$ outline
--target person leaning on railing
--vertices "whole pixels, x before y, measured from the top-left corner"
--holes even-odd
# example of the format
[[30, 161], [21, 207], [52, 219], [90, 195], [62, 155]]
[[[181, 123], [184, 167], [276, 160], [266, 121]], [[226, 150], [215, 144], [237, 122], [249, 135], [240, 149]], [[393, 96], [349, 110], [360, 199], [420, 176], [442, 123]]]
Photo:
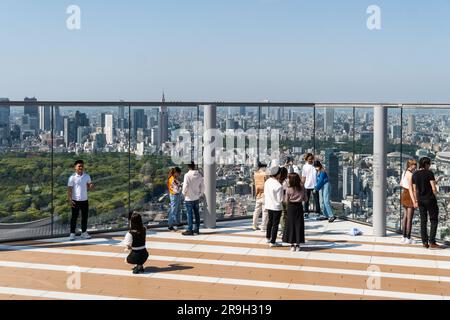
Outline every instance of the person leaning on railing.
[[[419, 170], [413, 174], [412, 179], [414, 193], [417, 197], [415, 205], [419, 207], [421, 224], [421, 235], [424, 248], [440, 248], [440, 246], [436, 244], [436, 236], [438, 224], [438, 219], [439, 211], [437, 201], [437, 190], [435, 178], [433, 173], [430, 169], [431, 165], [431, 161], [428, 157], [420, 158], [419, 165]], [[429, 215], [431, 224], [430, 231], [430, 236], [428, 236], [427, 224], [428, 216]]]

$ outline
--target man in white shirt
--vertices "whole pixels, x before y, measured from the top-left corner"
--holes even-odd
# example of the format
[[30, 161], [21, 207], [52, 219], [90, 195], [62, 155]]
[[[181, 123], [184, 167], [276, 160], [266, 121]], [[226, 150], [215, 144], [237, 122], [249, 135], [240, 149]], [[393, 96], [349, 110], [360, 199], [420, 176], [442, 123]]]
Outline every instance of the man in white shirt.
[[88, 198], [88, 189], [92, 189], [93, 185], [90, 176], [84, 172], [84, 162], [81, 160], [77, 160], [74, 165], [75, 169], [75, 173], [69, 177], [68, 184], [68, 200], [72, 210], [72, 214], [70, 228], [70, 239], [71, 241], [75, 240], [76, 225], [80, 210], [82, 215], [81, 220], [82, 231], [81, 238], [84, 239], [90, 239], [91, 237], [87, 232], [89, 207]]
[[[302, 182], [306, 190], [307, 196], [307, 201], [304, 202], [304, 208], [305, 216], [308, 217], [309, 215], [309, 203], [311, 195], [314, 191], [317, 179], [317, 172], [313, 165], [315, 158], [313, 154], [309, 153], [305, 157], [306, 162], [303, 166], [302, 171]], [[315, 212], [320, 216], [320, 203], [318, 195], [314, 194], [315, 208]]]
[[279, 182], [281, 170], [279, 166], [270, 168], [270, 178], [265, 182], [264, 187], [264, 199], [265, 209], [268, 210], [268, 220], [266, 234], [267, 242], [272, 247], [279, 246], [276, 242], [279, 224], [282, 212], [283, 188], [282, 184]]
[[[192, 236], [195, 234], [200, 234], [200, 225], [199, 204], [199, 200], [203, 195], [205, 190], [203, 177], [196, 168], [195, 162], [191, 162], [188, 166], [189, 171], [185, 174], [183, 183], [182, 192], [184, 196], [187, 214], [188, 226], [188, 230], [187, 230], [181, 234], [187, 236]], [[194, 230], [193, 221], [193, 216], [195, 216], [195, 221], [196, 225]]]

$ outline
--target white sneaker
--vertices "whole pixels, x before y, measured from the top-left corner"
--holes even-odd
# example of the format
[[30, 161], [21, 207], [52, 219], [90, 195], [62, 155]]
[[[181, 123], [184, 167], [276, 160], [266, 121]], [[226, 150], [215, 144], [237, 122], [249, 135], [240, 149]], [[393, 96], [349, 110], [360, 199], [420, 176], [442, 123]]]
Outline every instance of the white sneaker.
[[271, 239], [266, 239], [266, 243], [270, 243], [271, 241]]
[[91, 239], [91, 236], [87, 233], [89, 232], [86, 232], [81, 234], [81, 239]]
[[291, 250], [293, 252], [297, 251], [296, 250], [296, 246], [295, 245], [291, 245], [290, 251]]
[[296, 251], [300, 252], [301, 250], [301, 246], [299, 245], [296, 246]]
[[412, 239], [407, 239], [406, 242], [408, 244], [415, 244], [415, 241]]
[[69, 239], [70, 241], [74, 241], [76, 238], [76, 237], [75, 233], [71, 233]]
[[403, 237], [402, 236], [401, 243], [404, 244], [405, 244], [407, 240], [407, 238]]

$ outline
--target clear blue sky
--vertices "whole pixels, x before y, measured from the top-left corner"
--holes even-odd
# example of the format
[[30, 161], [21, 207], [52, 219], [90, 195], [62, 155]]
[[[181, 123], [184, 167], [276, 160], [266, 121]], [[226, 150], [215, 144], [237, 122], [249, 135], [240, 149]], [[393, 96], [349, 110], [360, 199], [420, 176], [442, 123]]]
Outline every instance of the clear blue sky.
[[[0, 0], [0, 96], [21, 100], [26, 96], [36, 96], [40, 99], [85, 100], [158, 100], [164, 88], [168, 100], [255, 100], [324, 102], [329, 101], [372, 101], [450, 102], [450, 2], [446, 0], [423, 1], [419, 0], [346, 0], [308, 0], [131, 0], [127, 1], [87, 0]], [[69, 31], [66, 27], [66, 8], [71, 4], [78, 4], [82, 10], [81, 31]], [[366, 8], [373, 3], [381, 7], [382, 31], [369, 31], [366, 27]]]

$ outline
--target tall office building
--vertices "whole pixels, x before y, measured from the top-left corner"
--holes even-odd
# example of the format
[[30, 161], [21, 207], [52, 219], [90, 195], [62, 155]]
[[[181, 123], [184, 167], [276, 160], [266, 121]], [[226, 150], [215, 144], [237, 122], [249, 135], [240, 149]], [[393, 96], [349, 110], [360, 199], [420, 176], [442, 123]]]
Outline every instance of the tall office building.
[[37, 99], [33, 97], [34, 98], [30, 98], [26, 97], [24, 100], [25, 104], [24, 105], [24, 115], [28, 116], [29, 120], [28, 121], [30, 130], [37, 130], [39, 127], [39, 114], [38, 110]]
[[31, 98], [26, 97], [24, 100], [25, 103], [24, 108], [24, 114], [35, 117], [38, 117], [38, 109], [37, 100], [35, 97]]
[[391, 127], [391, 131], [390, 138], [393, 139], [397, 139], [401, 138], [401, 126], [399, 125], [392, 125]]
[[105, 116], [105, 121], [104, 132], [106, 136], [106, 140], [107, 144], [112, 144], [114, 140], [114, 118], [112, 114], [108, 114], [106, 115]]
[[106, 113], [101, 113], [101, 119], [100, 123], [101, 121], [100, 126], [103, 128], [105, 128], [105, 121]]
[[145, 110], [143, 109], [134, 109], [132, 112], [132, 138], [136, 140], [138, 128], [139, 129], [146, 129], [146, 119]]
[[60, 107], [58, 106], [54, 106], [53, 110], [53, 114], [54, 128], [55, 134], [60, 135], [61, 133], [64, 129], [64, 122], [60, 112]]
[[76, 142], [79, 144], [84, 144], [88, 139], [90, 132], [90, 127], [83, 126], [79, 126], [78, 128], [77, 126], [77, 137]]
[[81, 126], [88, 127], [89, 125], [89, 120], [86, 113], [82, 113], [78, 111], [76, 111], [75, 118], [76, 124], [77, 126]]
[[[10, 106], [0, 106], [0, 146], [4, 146], [9, 145], [10, 139]], [[0, 98], [0, 101], [5, 102], [9, 102], [9, 99], [4, 98]]]
[[39, 130], [44, 131], [50, 131], [51, 129], [51, 107], [47, 106], [39, 106], [38, 110], [39, 114]]
[[348, 196], [354, 195], [353, 180], [353, 169], [351, 166], [347, 166], [343, 168], [343, 199], [344, 199]]
[[157, 146], [159, 146], [161, 144], [160, 139], [160, 134], [159, 127], [156, 126], [151, 129], [151, 144]]
[[327, 169], [327, 173], [329, 178], [330, 188], [330, 199], [333, 201], [340, 201], [341, 199], [339, 192], [339, 158], [335, 153], [333, 149], [325, 149], [325, 166]]
[[125, 107], [123, 106], [119, 106], [119, 111], [118, 113], [119, 119], [121, 118], [125, 118]]
[[[166, 106], [161, 106], [159, 111], [158, 124], [160, 132], [160, 140], [161, 144], [167, 142], [169, 139], [169, 135], [168, 110]], [[162, 101], [164, 104], [165, 102], [165, 97], [163, 92]]]
[[[9, 126], [10, 122], [10, 106], [0, 106], [0, 123], [7, 123]], [[0, 98], [0, 101], [3, 102], [9, 102], [9, 99], [5, 98]]]
[[240, 116], [242, 117], [246, 115], [246, 108], [245, 106], [241, 106], [240, 109]]
[[334, 108], [327, 108], [325, 109], [324, 130], [327, 135], [332, 135], [334, 131], [334, 124], [335, 112]]
[[63, 118], [64, 127], [63, 132], [64, 130], [64, 142], [67, 148], [71, 143], [76, 142], [77, 136], [77, 126], [76, 119], [67, 117]]
[[411, 114], [408, 117], [408, 122], [407, 133], [409, 134], [413, 134], [416, 130], [416, 124], [415, 115]]

